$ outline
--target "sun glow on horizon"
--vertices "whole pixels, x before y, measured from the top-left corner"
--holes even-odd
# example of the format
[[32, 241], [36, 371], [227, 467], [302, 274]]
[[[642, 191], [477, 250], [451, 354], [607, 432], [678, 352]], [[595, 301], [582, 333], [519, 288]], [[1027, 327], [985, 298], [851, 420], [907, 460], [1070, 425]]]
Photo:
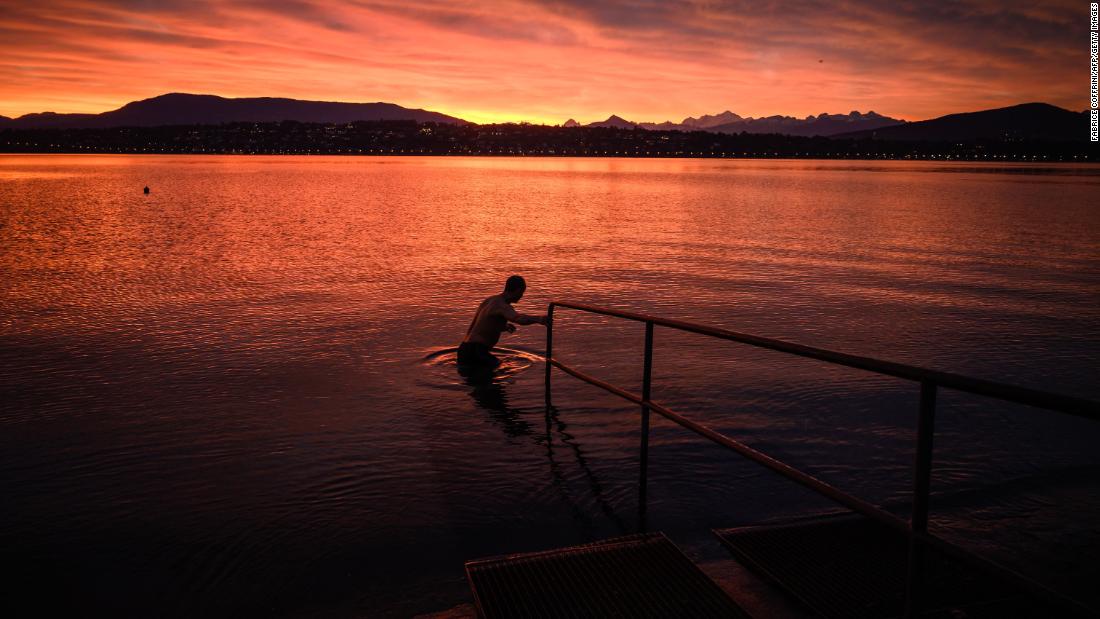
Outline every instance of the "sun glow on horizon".
[[567, 119], [547, 118], [538, 118], [515, 114], [505, 114], [484, 110], [468, 110], [458, 109], [456, 110], [434, 110], [477, 124], [502, 124], [511, 123], [520, 124], [524, 123], [538, 125], [560, 125]]

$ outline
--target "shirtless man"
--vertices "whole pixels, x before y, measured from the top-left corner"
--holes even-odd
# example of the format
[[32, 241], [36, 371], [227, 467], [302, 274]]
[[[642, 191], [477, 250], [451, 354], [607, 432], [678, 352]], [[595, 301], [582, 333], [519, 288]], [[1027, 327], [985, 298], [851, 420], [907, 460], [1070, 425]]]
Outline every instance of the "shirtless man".
[[522, 298], [526, 288], [525, 280], [521, 276], [513, 275], [507, 279], [503, 293], [489, 297], [481, 303], [463, 341], [458, 349], [457, 358], [459, 365], [476, 365], [492, 368], [497, 366], [501, 361], [489, 352], [498, 342], [503, 331], [515, 332], [515, 324], [523, 325], [538, 324], [547, 325], [547, 315], [538, 316], [519, 314], [511, 306]]

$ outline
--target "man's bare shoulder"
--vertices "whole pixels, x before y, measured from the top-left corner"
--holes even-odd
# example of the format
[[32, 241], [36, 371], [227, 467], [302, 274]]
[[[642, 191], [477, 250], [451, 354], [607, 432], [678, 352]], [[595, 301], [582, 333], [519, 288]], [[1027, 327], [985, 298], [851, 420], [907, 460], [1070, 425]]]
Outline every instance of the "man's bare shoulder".
[[508, 317], [514, 316], [515, 312], [513, 306], [504, 299], [503, 295], [495, 295], [486, 300], [489, 310], [494, 313]]

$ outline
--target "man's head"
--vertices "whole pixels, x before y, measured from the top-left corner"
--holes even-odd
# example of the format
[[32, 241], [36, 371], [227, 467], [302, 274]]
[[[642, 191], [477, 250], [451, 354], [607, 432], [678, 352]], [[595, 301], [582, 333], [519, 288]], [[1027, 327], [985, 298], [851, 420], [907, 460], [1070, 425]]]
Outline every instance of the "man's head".
[[526, 283], [523, 277], [516, 275], [512, 275], [507, 280], [505, 284], [503, 295], [509, 303], [515, 303], [521, 299], [526, 289]]

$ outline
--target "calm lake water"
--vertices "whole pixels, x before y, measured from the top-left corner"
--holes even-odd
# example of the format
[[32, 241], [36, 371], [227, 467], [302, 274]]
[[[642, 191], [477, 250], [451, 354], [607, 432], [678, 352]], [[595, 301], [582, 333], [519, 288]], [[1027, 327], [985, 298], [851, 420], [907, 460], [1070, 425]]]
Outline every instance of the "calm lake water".
[[[639, 418], [635, 407], [558, 372], [549, 412], [543, 402], [543, 327], [530, 325], [506, 337], [508, 375], [489, 385], [468, 385], [455, 371], [453, 353], [478, 303], [518, 272], [530, 283], [518, 310], [542, 314], [552, 298], [602, 304], [1092, 398], [1100, 398], [1100, 167], [910, 162], [455, 158], [76, 156], [0, 156], [0, 547], [17, 576], [0, 607], [114, 612], [116, 616], [407, 616], [468, 602], [464, 560], [579, 543], [636, 531]], [[905, 515], [908, 506], [918, 392], [915, 384], [657, 328], [653, 398], [859, 496]], [[943, 391], [937, 424], [932, 529], [1099, 607], [1094, 560], [1100, 550], [1100, 424]], [[833, 509], [827, 501], [670, 423], [655, 418], [650, 446], [648, 521], [700, 560], [723, 555], [708, 529]], [[555, 356], [628, 389], [640, 389], [642, 326], [560, 309], [555, 320]]]

